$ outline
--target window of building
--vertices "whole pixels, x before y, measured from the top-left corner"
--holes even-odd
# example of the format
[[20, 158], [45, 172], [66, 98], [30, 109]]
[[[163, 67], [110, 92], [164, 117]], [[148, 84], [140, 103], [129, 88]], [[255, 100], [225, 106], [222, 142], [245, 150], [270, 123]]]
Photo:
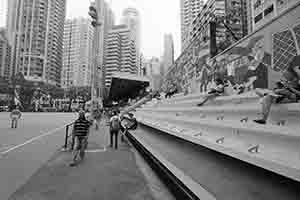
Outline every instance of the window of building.
[[263, 19], [263, 14], [261, 13], [254, 18], [255, 23], [257, 23], [261, 20]]
[[271, 5], [271, 6], [264, 10], [264, 16], [266, 16], [270, 14], [274, 11], [274, 5]]

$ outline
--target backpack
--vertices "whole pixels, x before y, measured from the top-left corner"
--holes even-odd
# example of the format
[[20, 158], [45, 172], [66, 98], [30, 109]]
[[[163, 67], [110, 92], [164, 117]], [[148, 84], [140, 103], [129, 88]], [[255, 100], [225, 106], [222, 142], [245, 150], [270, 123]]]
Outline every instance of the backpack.
[[118, 117], [113, 117], [111, 124], [111, 131], [119, 131], [120, 129], [120, 121]]

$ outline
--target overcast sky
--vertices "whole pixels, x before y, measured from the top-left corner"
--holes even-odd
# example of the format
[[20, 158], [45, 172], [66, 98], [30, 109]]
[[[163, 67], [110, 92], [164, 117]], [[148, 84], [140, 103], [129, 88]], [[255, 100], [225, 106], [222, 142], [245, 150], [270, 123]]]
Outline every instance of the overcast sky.
[[[117, 19], [116, 22], [119, 22], [122, 11], [129, 6], [135, 7], [140, 11], [141, 17], [142, 51], [145, 57], [149, 58], [153, 56], [160, 57], [163, 52], [163, 35], [166, 33], [171, 33], [173, 36], [175, 48], [175, 57], [179, 56], [180, 50], [180, 0], [107, 0], [107, 2], [111, 2], [112, 7]], [[90, 0], [67, 0], [67, 18], [72, 18], [82, 16], [87, 18], [88, 7], [90, 3]], [[6, 0], [0, 0], [0, 27], [4, 26], [5, 22]]]
[[[116, 22], [119, 23], [121, 15], [123, 10], [129, 6], [135, 7], [139, 10], [141, 17], [141, 24], [142, 46], [142, 51], [145, 57], [149, 58], [153, 56], [160, 57], [163, 52], [163, 35], [166, 33], [171, 33], [173, 36], [175, 48], [175, 55], [178, 56], [180, 49], [180, 0], [107, 0], [107, 2], [111, 2], [112, 7], [116, 17]], [[78, 16], [87, 16], [87, 12], [90, 0], [68, 0], [67, 7], [67, 17], [70, 18]]]

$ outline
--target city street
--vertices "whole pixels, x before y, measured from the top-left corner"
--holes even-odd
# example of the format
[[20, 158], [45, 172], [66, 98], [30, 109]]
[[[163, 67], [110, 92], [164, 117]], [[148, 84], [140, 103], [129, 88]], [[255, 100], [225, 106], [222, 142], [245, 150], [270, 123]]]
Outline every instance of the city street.
[[37, 170], [47, 161], [48, 161], [55, 152], [61, 148], [64, 142], [65, 125], [75, 120], [76, 114], [72, 113], [24, 113], [18, 125], [18, 129], [10, 129], [9, 113], [0, 113], [0, 190], [0, 199], [6, 199], [29, 179], [33, 174]]

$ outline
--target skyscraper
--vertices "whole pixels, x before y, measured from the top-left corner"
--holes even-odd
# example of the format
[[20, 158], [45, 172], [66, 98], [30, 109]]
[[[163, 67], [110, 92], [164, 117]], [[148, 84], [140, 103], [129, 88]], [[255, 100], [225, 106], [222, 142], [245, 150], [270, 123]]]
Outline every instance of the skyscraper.
[[91, 71], [93, 64], [93, 59], [92, 55], [93, 47], [92, 49], [93, 35], [94, 31], [92, 26], [90, 20], [82, 18], [76, 18], [78, 19], [66, 20], [64, 29], [63, 52], [63, 59], [62, 82], [62, 87], [67, 88], [73, 86], [91, 86]]
[[62, 59], [63, 37], [64, 24], [65, 14], [66, 0], [41, 0], [37, 1], [27, 0], [9, 0], [8, 7], [8, 17], [7, 22], [8, 31], [10, 36], [9, 40], [12, 46], [12, 57], [11, 62], [12, 66], [11, 75], [21, 71], [27, 80], [42, 82], [58, 86], [60, 86], [61, 81]]
[[10, 64], [11, 48], [8, 42], [7, 35], [5, 29], [0, 29], [0, 77], [2, 77], [6, 79], [9, 79], [10, 73]]
[[173, 65], [174, 61], [174, 46], [172, 34], [165, 34], [164, 37], [164, 46], [163, 63], [163, 74], [167, 71], [170, 66]]
[[0, 27], [5, 25], [6, 12], [7, 8], [6, 9], [7, 5], [7, 1], [5, 0], [1, 0], [0, 3]]
[[97, 66], [99, 74], [93, 74], [96, 79], [96, 84], [98, 88], [96, 88], [99, 92], [100, 96], [103, 95], [104, 90], [103, 89], [105, 86], [105, 76], [106, 72], [105, 65], [106, 60], [105, 62], [106, 57], [105, 52], [104, 54], [107, 44], [107, 40], [109, 32], [114, 24], [115, 19], [114, 14], [109, 4], [104, 0], [96, 0], [94, 5], [97, 11], [98, 17], [98, 21], [99, 21], [101, 25], [97, 27], [99, 29], [98, 34], [99, 50], [98, 52], [94, 52], [95, 59], [97, 59], [97, 62], [98, 66]]
[[181, 46], [182, 52], [188, 45], [190, 40], [190, 36], [189, 31], [190, 33], [190, 27], [192, 23], [192, 22], [202, 9], [204, 5], [204, 0], [180, 0], [180, 5], [181, 25]]
[[135, 41], [133, 36], [127, 25], [123, 24], [121, 25], [117, 25], [112, 28], [108, 35], [106, 48], [105, 53], [105, 86], [109, 89], [111, 82], [111, 78], [114, 72], [123, 72], [133, 74], [137, 74], [136, 54]]
[[[137, 66], [140, 66], [140, 62], [141, 46], [141, 28], [140, 15], [137, 9], [130, 7], [123, 11], [122, 24], [126, 24], [132, 33], [133, 38], [135, 41], [137, 57], [136, 58], [136, 62]], [[138, 68], [138, 74], [140, 74], [141, 70], [142, 69]]]

